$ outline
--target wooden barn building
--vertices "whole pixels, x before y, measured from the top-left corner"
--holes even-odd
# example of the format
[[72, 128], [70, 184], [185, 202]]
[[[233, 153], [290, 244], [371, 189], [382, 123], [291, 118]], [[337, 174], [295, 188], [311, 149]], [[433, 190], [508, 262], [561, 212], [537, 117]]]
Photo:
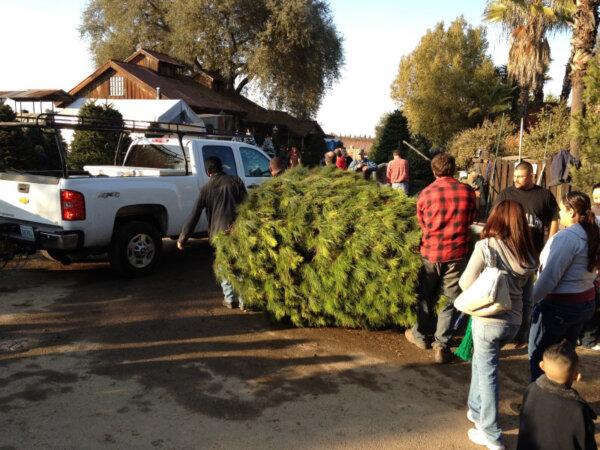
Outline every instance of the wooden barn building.
[[214, 128], [221, 130], [245, 132], [249, 130], [260, 143], [264, 137], [276, 134], [275, 138], [280, 144], [299, 143], [312, 134], [324, 135], [323, 131], [316, 121], [298, 119], [285, 112], [266, 109], [243, 96], [225, 92], [219, 79], [202, 72], [193, 77], [186, 75], [184, 65], [168, 55], [142, 48], [123, 61], [109, 60], [69, 91], [70, 96], [74, 98], [131, 99], [179, 99], [184, 101], [207, 123], [213, 123]]

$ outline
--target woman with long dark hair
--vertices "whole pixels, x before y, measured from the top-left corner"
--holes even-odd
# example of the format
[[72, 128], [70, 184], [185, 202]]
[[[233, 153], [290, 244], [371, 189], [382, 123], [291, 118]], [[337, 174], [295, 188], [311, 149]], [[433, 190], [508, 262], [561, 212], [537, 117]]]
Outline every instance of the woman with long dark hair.
[[503, 449], [501, 429], [498, 422], [498, 400], [499, 396], [498, 369], [500, 349], [507, 343], [513, 341], [523, 342], [525, 339], [528, 321], [523, 318], [528, 316], [533, 273], [536, 268], [536, 258], [530, 231], [523, 207], [517, 202], [510, 200], [503, 200], [493, 209], [483, 230], [480, 241], [476, 243], [474, 251], [459, 282], [461, 289], [466, 290], [475, 281], [486, 265], [486, 255], [495, 257], [497, 268], [507, 271], [512, 310], [488, 317], [472, 317], [472, 327], [474, 351], [472, 361], [472, 374], [468, 402], [467, 418], [476, 425], [468, 433], [470, 440], [477, 444], [486, 446], [490, 449]]
[[565, 228], [550, 238], [546, 244], [540, 256], [540, 269], [533, 291], [534, 308], [529, 339], [529, 350], [531, 377], [533, 382], [543, 373], [539, 365], [546, 348], [565, 339], [576, 345], [577, 339], [586, 323], [592, 318], [595, 308], [595, 294], [594, 281], [600, 262], [600, 231], [592, 210], [590, 198], [585, 193], [574, 191], [564, 195], [560, 204], [560, 222]]

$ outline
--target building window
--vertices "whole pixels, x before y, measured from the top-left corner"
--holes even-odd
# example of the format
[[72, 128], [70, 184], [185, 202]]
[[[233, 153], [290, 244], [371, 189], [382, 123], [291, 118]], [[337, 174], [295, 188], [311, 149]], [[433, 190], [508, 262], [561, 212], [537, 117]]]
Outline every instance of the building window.
[[110, 96], [115, 97], [120, 97], [124, 96], [125, 92], [124, 91], [124, 81], [123, 77], [118, 76], [114, 76], [110, 78]]

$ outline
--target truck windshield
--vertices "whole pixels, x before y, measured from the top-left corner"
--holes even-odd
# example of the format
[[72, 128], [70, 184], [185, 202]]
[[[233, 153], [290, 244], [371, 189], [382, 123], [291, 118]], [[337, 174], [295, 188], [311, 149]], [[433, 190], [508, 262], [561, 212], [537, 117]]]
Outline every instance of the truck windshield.
[[134, 144], [129, 150], [124, 165], [128, 166], [154, 168], [159, 168], [185, 170], [186, 168], [185, 160], [182, 149], [179, 145], [174, 145], [150, 143], [145, 143], [141, 144]]
[[30, 173], [40, 175], [54, 175], [59, 176], [62, 170], [62, 164], [60, 154], [55, 139], [55, 135], [53, 131], [46, 131], [39, 128], [13, 128], [9, 129], [0, 129], [0, 172], [13, 172]]

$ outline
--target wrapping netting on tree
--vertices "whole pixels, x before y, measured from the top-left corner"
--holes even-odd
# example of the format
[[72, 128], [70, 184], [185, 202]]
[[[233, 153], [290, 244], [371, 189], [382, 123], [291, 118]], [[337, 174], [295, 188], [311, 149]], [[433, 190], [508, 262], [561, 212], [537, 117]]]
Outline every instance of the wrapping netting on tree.
[[295, 326], [332, 326], [374, 328], [391, 325], [408, 326], [414, 322], [414, 313], [411, 308], [416, 301], [416, 285], [421, 262], [417, 251], [420, 233], [415, 214], [415, 201], [396, 190], [380, 186], [350, 173], [328, 168], [310, 171], [299, 167], [254, 189], [240, 209], [238, 218], [230, 234], [219, 234], [214, 240], [216, 251], [215, 269], [218, 277], [228, 278], [249, 307], [266, 311], [277, 320], [290, 320]]

